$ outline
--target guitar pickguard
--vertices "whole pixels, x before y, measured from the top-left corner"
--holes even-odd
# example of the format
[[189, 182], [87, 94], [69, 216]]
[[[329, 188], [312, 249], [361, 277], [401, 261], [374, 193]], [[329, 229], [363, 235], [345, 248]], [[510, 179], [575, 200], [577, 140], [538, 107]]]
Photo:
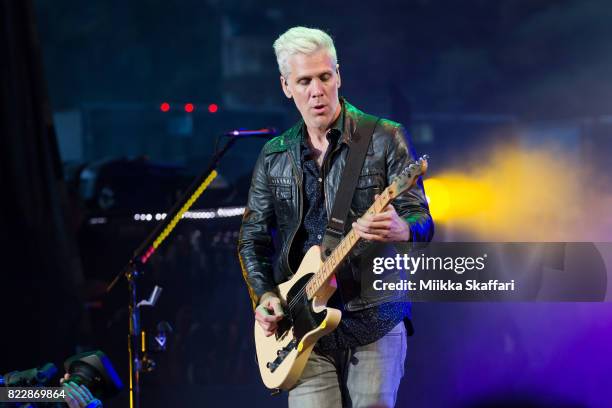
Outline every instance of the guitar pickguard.
[[327, 313], [325, 309], [318, 313], [313, 310], [312, 305], [312, 301], [307, 298], [304, 288], [309, 279], [315, 274], [309, 272], [299, 279], [287, 294], [287, 302], [286, 311], [290, 320], [289, 324], [292, 326], [294, 336], [299, 342], [305, 334], [315, 329], [325, 320]]

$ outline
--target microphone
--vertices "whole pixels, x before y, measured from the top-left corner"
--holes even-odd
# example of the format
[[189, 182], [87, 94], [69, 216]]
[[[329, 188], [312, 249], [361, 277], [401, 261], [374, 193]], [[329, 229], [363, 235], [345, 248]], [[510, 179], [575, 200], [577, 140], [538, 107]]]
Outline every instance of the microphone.
[[263, 129], [250, 130], [242, 129], [238, 129], [227, 132], [223, 135], [234, 138], [253, 137], [262, 137], [266, 138], [272, 136], [276, 136], [277, 132], [275, 128], [261, 128]]

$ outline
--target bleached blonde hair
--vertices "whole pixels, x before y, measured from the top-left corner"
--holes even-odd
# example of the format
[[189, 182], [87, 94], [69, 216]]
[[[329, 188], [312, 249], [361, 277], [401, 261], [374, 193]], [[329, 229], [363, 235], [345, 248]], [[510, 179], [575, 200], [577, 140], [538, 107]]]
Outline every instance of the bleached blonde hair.
[[326, 33], [319, 29], [298, 26], [289, 29], [277, 38], [273, 45], [281, 75], [285, 78], [288, 78], [289, 72], [288, 60], [290, 56], [297, 54], [310, 54], [323, 49], [327, 51], [332, 59], [334, 66], [337, 64], [337, 55], [332, 38]]

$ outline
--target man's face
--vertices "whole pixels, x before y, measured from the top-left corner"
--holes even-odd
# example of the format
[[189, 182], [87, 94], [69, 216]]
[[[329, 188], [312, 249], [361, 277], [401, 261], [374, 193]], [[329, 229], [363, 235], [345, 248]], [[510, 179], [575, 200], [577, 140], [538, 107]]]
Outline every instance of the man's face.
[[333, 60], [324, 49], [308, 55], [302, 54], [296, 54], [289, 57], [288, 63], [290, 72], [287, 79], [281, 76], [281, 84], [286, 97], [294, 99], [296, 106], [305, 122], [308, 128], [327, 129], [337, 116], [340, 110], [338, 91], [340, 84], [340, 78], [338, 66], [333, 64]]

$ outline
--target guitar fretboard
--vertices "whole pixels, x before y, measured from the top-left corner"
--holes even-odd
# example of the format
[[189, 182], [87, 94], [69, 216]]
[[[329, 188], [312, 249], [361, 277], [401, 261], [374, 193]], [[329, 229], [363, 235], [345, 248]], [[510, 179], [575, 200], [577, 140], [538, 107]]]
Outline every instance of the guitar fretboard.
[[[306, 292], [308, 299], [311, 299], [317, 292], [333, 274], [358, 241], [359, 237], [351, 227], [350, 232], [344, 237], [328, 257], [318, 272], [310, 279], [306, 285]], [[395, 185], [391, 183], [365, 213], [372, 215], [380, 213], [387, 205], [387, 204], [397, 196]]]

